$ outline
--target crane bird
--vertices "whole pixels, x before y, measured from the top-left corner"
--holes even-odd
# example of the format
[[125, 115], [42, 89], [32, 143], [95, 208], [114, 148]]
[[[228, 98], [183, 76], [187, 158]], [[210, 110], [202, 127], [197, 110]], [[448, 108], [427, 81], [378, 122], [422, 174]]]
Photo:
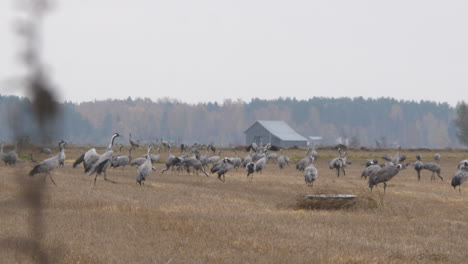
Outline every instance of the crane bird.
[[225, 181], [225, 174], [233, 168], [235, 168], [234, 167], [230, 159], [226, 157], [225, 158], [221, 160], [217, 163], [211, 168], [211, 173], [217, 173], [218, 175], [218, 179], [224, 183]]
[[[75, 168], [81, 163], [83, 163], [85, 173], [89, 172], [89, 171], [100, 157], [101, 157], [101, 155], [97, 153], [95, 148], [91, 148], [80, 156], [73, 164], [73, 168]], [[121, 136], [117, 133], [114, 133], [111, 138], [111, 140], [106, 151], [112, 150], [113, 145], [116, 137]]]
[[29, 176], [33, 176], [36, 174], [41, 173], [45, 173], [45, 177], [49, 176], [50, 179], [55, 186], [56, 184], [51, 175], [51, 171], [55, 169], [59, 163], [60, 161], [60, 156], [63, 151], [64, 151], [64, 147], [67, 143], [65, 141], [61, 140], [58, 145], [59, 145], [59, 152], [57, 155], [47, 159], [43, 161], [38, 164], [29, 172]]
[[205, 171], [201, 162], [196, 157], [190, 157], [183, 160], [182, 163], [186, 168], [187, 172], [190, 172], [190, 168], [193, 168], [198, 175], [198, 171], [200, 171], [205, 174], [205, 176], [209, 177], [209, 174]]
[[310, 187], [312, 187], [314, 181], [317, 179], [318, 175], [318, 171], [314, 165], [314, 161], [315, 159], [316, 158], [312, 157], [312, 163], [305, 168], [304, 173], [304, 179], [306, 184]]
[[15, 165], [18, 158], [17, 149], [17, 140], [15, 143], [15, 146], [13, 150], [7, 153], [3, 154], [3, 156], [2, 158], [5, 164], [8, 165]]
[[433, 180], [435, 180], [435, 173], [443, 182], [444, 178], [440, 175], [441, 169], [441, 168], [439, 164], [434, 162], [430, 162], [432, 163], [423, 163], [422, 168], [424, 170], [428, 170], [432, 172], [431, 178], [431, 182]]
[[280, 149], [280, 154], [278, 158], [278, 164], [280, 169], [283, 169], [286, 165], [290, 166], [289, 161], [289, 157], [285, 156], [283, 153], [283, 149]]
[[434, 154], [434, 159], [438, 164], [440, 162], [441, 156], [439, 153], [435, 153], [437, 154]]
[[132, 139], [132, 135], [133, 134], [129, 133], [129, 142], [131, 146], [131, 148], [135, 148], [133, 147], [137, 148], [141, 145], [140, 144], [138, 140], [134, 140]]
[[234, 157], [230, 159], [232, 164], [236, 170], [237, 172], [237, 167], [238, 169], [241, 165], [242, 161], [240, 157], [238, 156], [238, 152], [239, 151], [235, 150], [235, 157]]
[[361, 175], [361, 178], [365, 178], [366, 179], [372, 176], [376, 172], [381, 169], [381, 166], [378, 164], [372, 164], [374, 165], [367, 166], [364, 170]]
[[304, 171], [306, 167], [312, 163], [312, 156], [310, 155], [311, 151], [309, 148], [306, 153], [306, 156], [302, 159], [296, 164], [296, 169], [300, 171]]
[[[119, 156], [115, 156], [112, 161], [111, 163], [111, 167], [115, 168], [120, 167], [122, 167], [122, 171], [125, 167], [125, 166], [130, 164], [132, 147], [131, 149], [131, 147], [128, 149], [129, 153], [128, 155]], [[122, 147], [123, 146], [119, 147], [122, 148]]]
[[383, 167], [378, 170], [368, 178], [368, 185], [372, 192], [373, 187], [380, 183], [384, 183], [384, 193], [386, 192], [387, 182], [397, 175], [399, 171], [405, 168], [402, 164], [400, 164], [396, 165], [390, 162], [388, 162]]
[[373, 165], [377, 165], [378, 163], [377, 159], [371, 159], [373, 160], [368, 160], [365, 164], [365, 166], [366, 168]]
[[459, 166], [459, 168], [455, 173], [452, 178], [452, 180], [451, 184], [454, 189], [456, 189], [457, 185], [459, 188], [459, 194], [461, 194], [461, 185], [464, 181], [468, 180], [468, 160], [464, 160], [461, 166]]
[[116, 182], [107, 179], [107, 177], [106, 170], [110, 167], [113, 155], [113, 151], [112, 148], [115, 138], [121, 136], [117, 133], [115, 133], [112, 138], [111, 143], [107, 151], [101, 155], [99, 157], [97, 160], [87, 172], [89, 176], [96, 174], [94, 180], [94, 186], [96, 183], [97, 177], [102, 173], [104, 173], [104, 179], [105, 181], [109, 181], [114, 183]]
[[401, 146], [399, 146], [398, 145], [396, 154], [392, 157], [391, 157], [387, 154], [385, 154], [381, 157], [384, 159], [389, 162], [395, 163], [393, 164], [396, 165], [405, 160], [406, 160], [406, 156], [402, 155], [400, 155]]
[[[249, 178], [249, 183], [250, 181], [251, 183], [253, 179], [253, 173], [256, 171], [256, 164], [254, 162], [250, 162], [246, 165], [247, 177], [248, 179]], [[251, 175], [252, 175], [251, 177], [250, 175]], [[249, 177], [250, 176], [250, 179]]]
[[263, 169], [266, 168], [267, 164], [267, 158], [266, 156], [260, 159], [255, 162], [255, 172], [262, 172]]
[[172, 167], [173, 167], [177, 166], [181, 164], [183, 160], [183, 158], [174, 156], [173, 153], [172, 155], [169, 148], [168, 154], [168, 158], [165, 163], [166, 166], [167, 167], [162, 169], [161, 173], [163, 173], [168, 170]]
[[345, 175], [346, 175], [345, 167], [348, 165], [347, 162], [347, 152], [341, 153], [341, 148], [338, 149], [339, 155], [339, 156], [331, 160], [329, 167], [331, 170], [336, 169], [337, 177], [341, 176], [340, 175], [340, 171], [342, 171], [344, 176]]
[[466, 159], [461, 161], [460, 161], [457, 167], [457, 169], [459, 169], [464, 166], [465, 163], [468, 162], [468, 159]]
[[61, 149], [59, 146], [59, 163], [60, 167], [63, 167], [64, 165], [64, 163], [66, 159], [65, 151], [65, 147], [66, 143], [64, 144], [63, 145]]
[[141, 186], [143, 181], [149, 176], [153, 168], [150, 156], [151, 146], [149, 146], [147, 151], [146, 160], [143, 164], [138, 167], [137, 171], [137, 175], [136, 180], [140, 185]]
[[39, 152], [42, 153], [49, 155], [53, 154], [52, 153], [52, 150], [49, 148], [43, 147], [39, 149]]

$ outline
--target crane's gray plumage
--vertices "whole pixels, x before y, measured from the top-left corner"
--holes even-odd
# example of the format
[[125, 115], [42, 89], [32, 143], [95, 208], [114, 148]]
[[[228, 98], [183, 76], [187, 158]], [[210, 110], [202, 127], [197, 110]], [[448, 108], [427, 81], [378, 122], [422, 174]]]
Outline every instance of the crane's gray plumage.
[[420, 181], [421, 170], [423, 169], [424, 163], [419, 160], [418, 160], [412, 164], [414, 168], [417, 173], [418, 181]]
[[312, 158], [310, 154], [311, 150], [309, 148], [306, 153], [306, 156], [302, 159], [296, 164], [296, 169], [300, 171], [304, 171], [306, 167], [312, 163]]
[[317, 160], [318, 156], [318, 154], [316, 150], [315, 151], [315, 146], [314, 144], [311, 152], [310, 155], [313, 157], [314, 161]]
[[373, 164], [375, 165], [371, 165], [365, 168], [361, 175], [361, 177], [366, 179], [370, 177], [370, 176], [374, 174], [379, 170], [381, 169], [381, 166], [377, 164]]
[[92, 166], [87, 173], [90, 176], [94, 174], [95, 174], [94, 184], [96, 184], [96, 180], [98, 176], [102, 173], [104, 173], [104, 180], [108, 181], [113, 182], [113, 181], [107, 179], [107, 177], [106, 170], [110, 167], [113, 156], [113, 152], [112, 147], [114, 143], [115, 138], [119, 137], [120, 135], [116, 132], [112, 137], [111, 142], [106, 152], [102, 154]]
[[66, 143], [62, 145], [62, 148], [59, 148], [60, 152], [59, 153], [59, 164], [62, 168], [64, 165], [64, 163], [66, 159], [65, 151], [65, 147]]
[[225, 182], [225, 174], [229, 171], [234, 168], [234, 167], [229, 158], [225, 157], [225, 158], [221, 160], [217, 163], [211, 168], [211, 173], [217, 173], [218, 175], [218, 179], [223, 182]]
[[256, 167], [255, 171], [258, 172], [262, 172], [263, 169], [266, 168], [267, 160], [266, 156], [260, 159], [255, 162], [255, 169]]
[[338, 177], [340, 176], [340, 171], [342, 171], [344, 176], [345, 175], [346, 175], [345, 167], [347, 167], [347, 152], [341, 153], [341, 149], [340, 148], [338, 149], [339, 155], [339, 156], [331, 160], [329, 166], [330, 169], [333, 170], [335, 169]]
[[134, 140], [132, 139], [132, 135], [133, 134], [129, 133], [129, 142], [132, 148], [134, 147], [137, 148], [141, 145], [140, 144], [138, 140]]
[[461, 185], [464, 181], [468, 180], [468, 160], [464, 160], [459, 168], [455, 173], [452, 178], [451, 185], [454, 189], [458, 186], [459, 188], [459, 192], [461, 195]]
[[430, 163], [423, 163], [422, 168], [424, 170], [428, 170], [432, 172], [431, 178], [431, 182], [433, 180], [435, 180], [435, 173], [443, 182], [444, 178], [440, 175], [441, 171], [441, 168], [439, 164], [437, 163], [432, 162]]
[[304, 179], [306, 184], [310, 187], [312, 186], [314, 181], [317, 179], [318, 175], [318, 171], [314, 165], [313, 161], [315, 160], [312, 156], [312, 163], [305, 168], [304, 173]]
[[416, 157], [416, 158], [419, 162], [420, 160], [421, 162], [422, 156], [421, 154], [417, 154]]
[[394, 163], [396, 165], [405, 160], [406, 160], [406, 156], [404, 155], [400, 155], [401, 146], [399, 146], [398, 145], [396, 154], [392, 157], [387, 154], [385, 154], [381, 157], [386, 161]]
[[[75, 168], [81, 163], [83, 163], [85, 173], [88, 173], [96, 162], [97, 162], [101, 155], [97, 153], [96, 149], [95, 148], [91, 148], [80, 156], [73, 164], [73, 168]], [[119, 135], [118, 133], [114, 133], [111, 138], [110, 143], [106, 151], [112, 150], [113, 145], [116, 137], [120, 136]]]
[[439, 162], [441, 158], [441, 155], [439, 153], [435, 153], [437, 154], [434, 154], [434, 160], [437, 162]]
[[64, 152], [64, 147], [66, 144], [66, 142], [62, 140], [59, 143], [59, 152], [57, 155], [47, 159], [43, 161], [38, 164], [29, 172], [29, 176], [34, 176], [35, 174], [44, 173], [46, 174], [46, 178], [48, 175], [50, 179], [55, 186], [56, 184], [51, 175], [51, 171], [55, 169], [58, 165], [60, 161], [60, 156], [62, 152], [63, 150]]
[[238, 156], [238, 152], [236, 149], [235, 153], [235, 157], [231, 158], [230, 159], [231, 163], [236, 169], [240, 167], [242, 163], [242, 159]]
[[278, 158], [278, 164], [280, 169], [283, 169], [286, 165], [290, 166], [289, 161], [289, 157], [285, 156], [283, 153], [283, 149], [280, 149], [280, 154]]
[[17, 142], [15, 142], [15, 146], [13, 150], [7, 153], [3, 154], [3, 156], [2, 158], [5, 164], [8, 165], [15, 165], [18, 158], [17, 149]]
[[146, 156], [145, 154], [143, 157], [136, 158], [131, 161], [130, 164], [132, 166], [140, 166], [145, 162], [146, 162], [147, 157]]
[[45, 154], [50, 155], [52, 154], [52, 150], [49, 148], [43, 147], [39, 149], [40, 153], [44, 153]]
[[122, 170], [128, 165], [130, 164], [131, 156], [131, 152], [132, 148], [131, 147], [128, 149], [129, 153], [128, 155], [116, 156], [113, 159], [111, 163], [111, 167], [117, 168], [118, 167], [122, 167]]
[[468, 162], [468, 159], [467, 159], [460, 161], [457, 167], [457, 169], [459, 169], [463, 166], [464, 166], [465, 163]]
[[142, 182], [144, 182], [149, 175], [150, 175], [153, 168], [150, 156], [151, 146], [149, 146], [147, 151], [146, 160], [143, 164], [138, 167], [137, 171], [137, 175], [136, 180], [140, 185], [141, 187]]
[[381, 169], [370, 175], [368, 179], [368, 185], [372, 192], [373, 187], [380, 183], [384, 183], [384, 193], [386, 192], [387, 182], [397, 175], [399, 171], [405, 168], [402, 164], [395, 165], [392, 163], [386, 163]]
[[214, 164], [217, 162], [221, 159], [220, 154], [221, 156], [222, 151], [218, 151], [218, 156], [212, 156], [208, 158], [208, 162], [206, 163], [211, 164], [209, 163]]
[[244, 168], [245, 166], [246, 168], [247, 164], [250, 164], [248, 163], [252, 162], [252, 147], [249, 151], [249, 154], [243, 158], [242, 164]]
[[365, 163], [365, 167], [368, 167], [373, 165], [377, 165], [378, 163], [379, 162], [375, 159], [371, 159], [373, 160], [369, 160]]
[[170, 149], [168, 152], [168, 158], [165, 163], [166, 167], [167, 168], [162, 169], [161, 173], [163, 173], [168, 170], [172, 167], [174, 167], [180, 165], [182, 163], [183, 159], [182, 157], [177, 157], [171, 154]]
[[183, 160], [182, 163], [186, 168], [187, 172], [190, 172], [190, 168], [193, 168], [195, 172], [201, 171], [201, 172], [205, 174], [205, 176], [209, 177], [209, 174], [205, 171], [203, 166], [201, 162], [196, 157], [190, 157]]
[[[251, 183], [253, 179], [253, 174], [256, 170], [256, 164], [253, 162], [249, 162], [251, 163], [246, 164], [247, 177], [248, 179], [249, 178], [249, 183], [250, 181]], [[249, 177], [250, 175], [252, 175], [250, 178]]]

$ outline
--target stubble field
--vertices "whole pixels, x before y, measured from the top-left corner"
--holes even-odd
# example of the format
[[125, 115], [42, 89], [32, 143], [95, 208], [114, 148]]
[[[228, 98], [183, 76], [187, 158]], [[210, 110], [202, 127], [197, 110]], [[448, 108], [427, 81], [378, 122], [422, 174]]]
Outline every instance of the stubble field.
[[[91, 176], [84, 175], [82, 166], [73, 170], [72, 163], [85, 149], [67, 149], [67, 161], [64, 168], [58, 168], [52, 173], [57, 186], [46, 179], [41, 211], [32, 209], [34, 199], [25, 195], [30, 187], [35, 188], [43, 183], [43, 174], [30, 178], [27, 174], [34, 164], [23, 159], [14, 167], [0, 166], [0, 263], [27, 263], [39, 260], [31, 258], [35, 243], [39, 245], [38, 250], [50, 263], [467, 263], [468, 257], [468, 188], [460, 194], [450, 186], [450, 181], [459, 161], [468, 157], [467, 152], [443, 151], [441, 165], [445, 181], [430, 181], [430, 172], [425, 171], [419, 183], [411, 166], [401, 172], [389, 182], [385, 196], [381, 184], [371, 193], [365, 180], [360, 177], [365, 159], [382, 156], [383, 152], [348, 151], [351, 163], [347, 170], [347, 175], [339, 178], [327, 168], [330, 159], [336, 156], [336, 151], [320, 149], [316, 166], [319, 172], [319, 177], [312, 188], [306, 186], [302, 174], [293, 165], [282, 171], [271, 160], [263, 173], [254, 175], [253, 183], [249, 183], [243, 169], [228, 172], [225, 184], [217, 180], [215, 174], [210, 177], [170, 171], [161, 175], [162, 163], [156, 164], [157, 169], [147, 180], [144, 186], [139, 186], [135, 180], [136, 168], [108, 169], [108, 178], [118, 183], [106, 182], [99, 176], [95, 187]], [[341, 193], [358, 195], [355, 205], [344, 210], [306, 210], [301, 207], [306, 194]], [[284, 153], [296, 161], [304, 156], [304, 150], [288, 150]], [[425, 161], [430, 161], [434, 152], [422, 152]], [[416, 152], [402, 151], [413, 162]], [[222, 156], [233, 156], [234, 152], [225, 150]], [[41, 227], [39, 231], [33, 227], [37, 222]], [[134, 157], [146, 151], [141, 148]], [[35, 156], [40, 161], [47, 156]], [[162, 153], [162, 160], [166, 159], [166, 153]]]

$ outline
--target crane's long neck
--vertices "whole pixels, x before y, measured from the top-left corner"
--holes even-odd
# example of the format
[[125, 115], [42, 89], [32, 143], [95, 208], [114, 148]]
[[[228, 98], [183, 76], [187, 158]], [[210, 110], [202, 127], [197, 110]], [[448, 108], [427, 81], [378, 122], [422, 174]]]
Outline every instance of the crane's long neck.
[[152, 161], [151, 160], [150, 154], [151, 148], [150, 146], [147, 151], [147, 156], [146, 154], [147, 160], [148, 160]]
[[109, 151], [110, 149], [111, 151], [114, 143], [114, 141], [117, 136], [118, 135], [113, 135], [111, 139], [110, 143], [107, 149]]

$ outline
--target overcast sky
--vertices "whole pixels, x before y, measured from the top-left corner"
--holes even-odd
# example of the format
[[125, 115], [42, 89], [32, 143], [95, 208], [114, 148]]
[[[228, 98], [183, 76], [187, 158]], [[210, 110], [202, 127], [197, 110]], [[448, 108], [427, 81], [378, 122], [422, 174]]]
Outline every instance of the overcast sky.
[[[393, 97], [401, 99], [447, 102], [453, 105], [462, 100], [468, 100], [468, 1], [400, 0], [386, 1], [364, 0], [323, 1], [305, 0], [278, 1], [274, 0], [200, 0], [196, 1], [116, 0], [55, 0], [55, 8], [46, 18], [44, 29], [44, 57], [50, 69], [54, 83], [60, 88], [60, 99], [77, 102], [108, 98], [147, 97], [155, 100], [162, 97], [172, 97], [190, 103], [213, 101], [222, 102], [226, 98], [248, 101], [254, 97], [269, 99], [281, 97], [293, 97], [304, 99], [316, 96], [335, 97]], [[12, 25], [18, 13], [13, 7], [14, 0], [0, 0], [0, 81], [13, 77], [19, 72], [16, 60], [18, 41], [12, 31]], [[13, 94], [18, 92], [2, 84], [0, 94]]]

